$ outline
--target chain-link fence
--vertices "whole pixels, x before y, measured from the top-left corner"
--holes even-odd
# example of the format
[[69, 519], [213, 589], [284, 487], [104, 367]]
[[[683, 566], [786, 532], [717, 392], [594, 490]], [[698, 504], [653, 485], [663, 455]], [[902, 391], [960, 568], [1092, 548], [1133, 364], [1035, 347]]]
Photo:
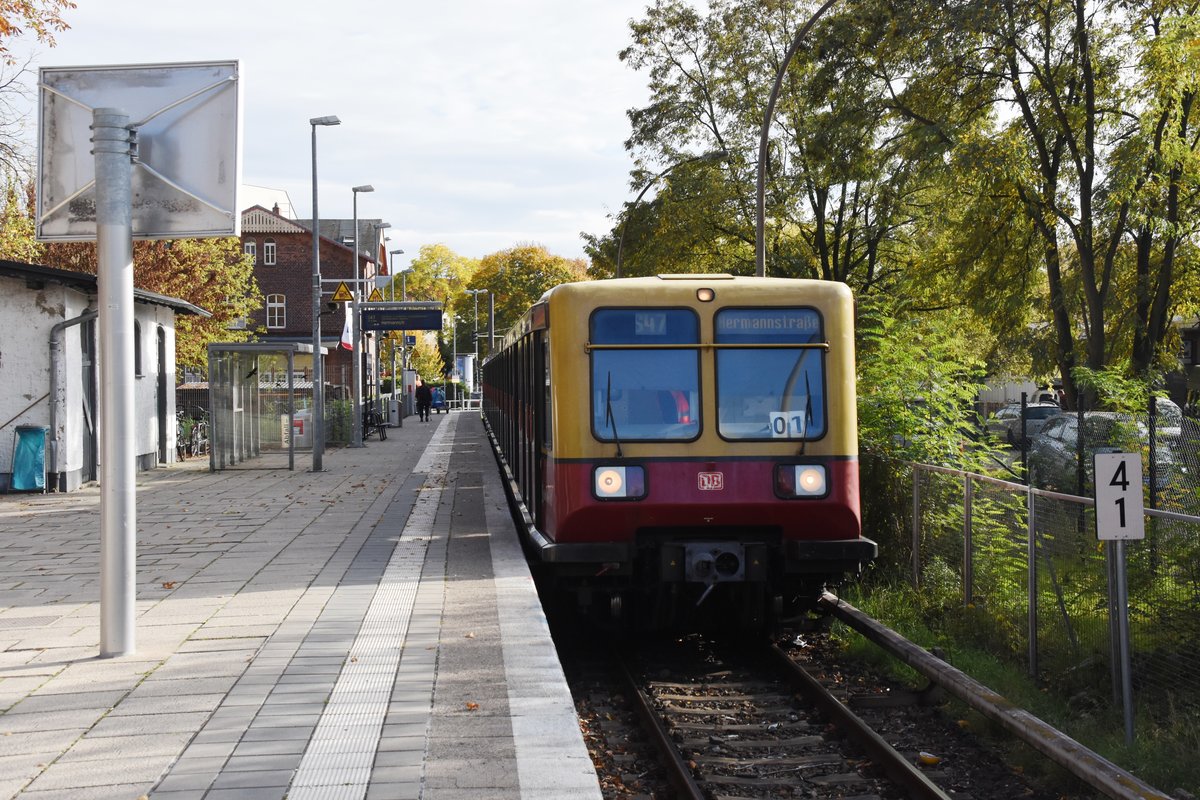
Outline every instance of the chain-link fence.
[[[939, 609], [937, 623], [958, 639], [1026, 667], [1046, 689], [1060, 693], [1069, 706], [1079, 713], [1121, 706], [1119, 675], [1113, 654], [1118, 652], [1113, 600], [1114, 546], [1097, 542], [1092, 500], [938, 467], [913, 467], [912, 577], [924, 593], [942, 600], [927, 607]], [[1126, 543], [1134, 705], [1139, 715], [1164, 716], [1200, 707], [1200, 678], [1192, 667], [1200, 654], [1200, 518], [1162, 509], [1147, 509], [1146, 539]]]

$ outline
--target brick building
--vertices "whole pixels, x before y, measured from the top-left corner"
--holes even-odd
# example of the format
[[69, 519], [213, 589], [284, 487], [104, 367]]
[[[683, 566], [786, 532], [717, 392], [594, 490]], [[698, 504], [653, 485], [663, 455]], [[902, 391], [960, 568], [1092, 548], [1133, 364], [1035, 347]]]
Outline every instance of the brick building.
[[[255, 339], [265, 342], [312, 342], [312, 253], [311, 220], [291, 220], [280, 214], [277, 206], [270, 210], [260, 206], [254, 206], [242, 212], [242, 239], [244, 251], [255, 257], [255, 274], [263, 299], [263, 308], [246, 322], [251, 328], [261, 332]], [[351, 351], [338, 346], [344, 327], [349, 304], [340, 304], [330, 312], [326, 305], [336, 286], [328, 280], [344, 280], [353, 290], [353, 224], [351, 220], [321, 220], [320, 265], [324, 296], [321, 321], [322, 344], [328, 349], [325, 364], [325, 377], [331, 397], [348, 397], [352, 386]], [[377, 220], [359, 220], [359, 269], [369, 288], [361, 299], [366, 300], [375, 275], [387, 258], [373, 255], [385, 250]], [[375, 344], [372, 336], [367, 336], [363, 349], [364, 388], [370, 385]], [[311, 359], [300, 355], [295, 368], [303, 371], [305, 379], [311, 379]]]

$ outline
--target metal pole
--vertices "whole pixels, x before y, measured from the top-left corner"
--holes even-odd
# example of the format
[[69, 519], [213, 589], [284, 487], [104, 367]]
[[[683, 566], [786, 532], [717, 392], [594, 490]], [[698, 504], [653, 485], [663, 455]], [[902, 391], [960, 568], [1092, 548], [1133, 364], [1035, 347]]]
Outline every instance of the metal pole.
[[1124, 719], [1124, 730], [1126, 747], [1134, 744], [1134, 731], [1132, 675], [1126, 552], [1124, 540], [1116, 540], [1114, 549], [1116, 568], [1117, 619], [1121, 676], [1121, 690]]
[[963, 569], [964, 603], [969, 606], [974, 603], [973, 588], [973, 507], [974, 481], [969, 473], [965, 476], [964, 491], [964, 534]]
[[756, 233], [756, 275], [763, 278], [766, 274], [765, 221], [765, 200], [766, 168], [769, 156], [769, 130], [776, 103], [788, 66], [801, 45], [808, 32], [820, 16], [834, 4], [837, 0], [827, 0], [809, 19], [797, 33], [784, 57], [777, 74], [767, 105], [761, 130], [757, 176]]
[[134, 290], [132, 236], [132, 161], [129, 116], [117, 108], [96, 108], [93, 113], [98, 271], [98, 309], [101, 380], [100, 392], [101, 494], [100, 656], [105, 658], [132, 654], [135, 650], [136, 507], [135, 464], [136, 460], [134, 370]]
[[309, 119], [311, 130], [312, 178], [312, 300], [311, 304], [313, 349], [312, 358], [313, 399], [312, 420], [313, 447], [312, 472], [323, 472], [322, 460], [325, 434], [324, 417], [324, 375], [321, 336], [321, 300], [322, 296], [320, 266], [320, 245], [318, 197], [316, 127], [341, 124], [335, 115]]
[[914, 587], [920, 587], [920, 567], [921, 563], [920, 552], [921, 512], [920, 469], [915, 464], [912, 469], [912, 529], [911, 533], [912, 539], [912, 552], [911, 556], [912, 576], [912, 583]]
[[1036, 677], [1038, 670], [1038, 623], [1038, 597], [1036, 551], [1036, 507], [1034, 490], [1030, 486], [1027, 490], [1027, 579], [1028, 583], [1027, 614], [1027, 623], [1029, 640], [1028, 651], [1029, 662], [1028, 673], [1031, 677]]
[[494, 294], [489, 292], [489, 311], [488, 332], [489, 344], [488, 349], [489, 357], [494, 352], [495, 324]]
[[362, 436], [361, 400], [362, 396], [360, 333], [359, 328], [359, 297], [360, 293], [359, 270], [359, 248], [357, 206], [357, 194], [363, 187], [354, 187], [352, 191], [353, 199], [353, 279], [354, 287], [351, 306], [352, 374], [352, 433], [350, 447], [363, 447]]

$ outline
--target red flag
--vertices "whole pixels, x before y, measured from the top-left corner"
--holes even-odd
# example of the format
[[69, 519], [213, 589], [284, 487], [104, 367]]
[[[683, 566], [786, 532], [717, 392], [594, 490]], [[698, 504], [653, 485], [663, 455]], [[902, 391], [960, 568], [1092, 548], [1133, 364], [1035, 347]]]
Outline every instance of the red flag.
[[346, 304], [345, 313], [345, 322], [339, 346], [348, 350], [353, 350], [352, 332], [351, 325], [351, 315], [352, 311], [350, 304]]

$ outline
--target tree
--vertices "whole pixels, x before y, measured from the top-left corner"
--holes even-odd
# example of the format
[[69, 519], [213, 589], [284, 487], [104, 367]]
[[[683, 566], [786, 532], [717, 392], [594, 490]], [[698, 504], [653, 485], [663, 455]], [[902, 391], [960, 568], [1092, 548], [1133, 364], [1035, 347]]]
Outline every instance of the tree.
[[[1040, 317], [1047, 326], [1053, 361], [1071, 404], [1075, 404], [1077, 366], [1096, 372], [1131, 355], [1132, 371], [1146, 379], [1161, 356], [1172, 310], [1182, 299], [1171, 291], [1182, 270], [1193, 268], [1188, 243], [1196, 231], [1197, 170], [1194, 97], [1200, 78], [1193, 44], [1198, 23], [1194, 6], [1144, 1], [1092, 4], [1079, 0], [981, 0], [968, 6], [935, 1], [913, 16], [943, 32], [934, 37], [944, 46], [927, 50], [925, 74], [954, 69], [994, 88], [989, 102], [992, 112], [969, 136], [957, 141], [953, 158], [980, 191], [962, 201], [976, 206], [975, 220], [999, 212], [1013, 236], [1004, 236], [1006, 247], [1023, 239], [1022, 252], [1009, 264], [1021, 263], [1029, 279], [1013, 283], [1023, 287], [1044, 281]], [[995, 253], [982, 261], [996, 263]]]
[[[185, 368], [200, 369], [207, 365], [207, 344], [217, 341], [245, 341], [253, 331], [230, 328], [232, 323], [245, 317], [261, 306], [261, 296], [253, 275], [253, 259], [243, 253], [240, 241], [232, 237], [159, 241], [139, 241], [134, 243], [134, 283], [138, 288], [185, 300], [211, 313], [209, 318], [181, 314], [176, 320], [176, 360], [179, 371]], [[92, 274], [97, 274], [96, 246], [92, 243], [54, 243], [46, 247], [45, 263], [50, 266]]]
[[55, 44], [54, 33], [64, 31], [69, 27], [60, 14], [64, 11], [76, 8], [76, 3], [71, 0], [0, 0], [0, 60], [9, 65], [15, 63], [8, 45], [9, 40], [23, 35], [27, 30], [32, 31], [38, 40], [51, 46]]
[[429, 384], [440, 383], [444, 380], [446, 371], [445, 363], [434, 340], [429, 335], [418, 335], [415, 345], [410, 352], [409, 359], [409, 368], [414, 369], [423, 382]]
[[[486, 256], [479, 262], [479, 268], [470, 280], [470, 288], [486, 289], [494, 299], [496, 332], [504, 332], [549, 289], [563, 283], [587, 280], [587, 265], [582, 259], [569, 259], [551, 254], [543, 245], [524, 244]], [[481, 331], [486, 329], [486, 308], [481, 308]], [[469, 315], [474, 311], [473, 304], [466, 309]], [[473, 324], [468, 317], [467, 326], [473, 330]], [[473, 299], [467, 295], [464, 300], [473, 303]]]

